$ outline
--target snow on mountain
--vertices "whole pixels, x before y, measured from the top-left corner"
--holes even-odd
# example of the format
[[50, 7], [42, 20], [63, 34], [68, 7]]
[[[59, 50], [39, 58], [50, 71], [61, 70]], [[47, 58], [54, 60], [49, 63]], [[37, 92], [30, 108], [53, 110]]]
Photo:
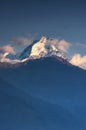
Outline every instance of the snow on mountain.
[[35, 56], [39, 58], [42, 57], [44, 57], [48, 52], [45, 46], [46, 41], [47, 41], [46, 37], [42, 37], [42, 39], [34, 45], [33, 46], [31, 52], [30, 57], [35, 57]]
[[78, 61], [77, 63], [75, 58], [75, 60], [76, 64], [73, 63], [75, 62], [71, 62], [71, 57], [70, 60], [67, 56], [66, 58], [66, 53], [65, 53], [68, 48], [70, 45], [71, 44], [63, 40], [54, 39], [50, 38], [46, 38], [44, 35], [40, 40], [35, 40], [21, 52], [19, 52], [16, 54], [11, 54], [7, 52], [1, 55], [0, 56], [0, 66], [4, 66], [5, 65], [6, 67], [7, 63], [8, 63], [12, 65], [12, 66], [17, 65], [18, 67], [18, 63], [20, 66], [20, 64], [25, 63], [30, 60], [39, 59], [49, 57], [56, 57], [60, 60], [58, 61], [65, 62], [66, 62], [72, 65], [79, 67], [83, 69], [85, 69], [82, 65], [81, 63], [81, 65], [77, 65]]
[[[84, 69], [85, 69], [85, 63], [81, 63], [85, 61], [83, 60], [79, 60], [82, 59], [79, 55], [75, 55], [74, 58], [70, 58], [70, 59], [64, 55], [67, 54], [64, 52], [67, 52], [68, 47], [69, 49], [70, 43], [66, 42], [65, 40], [61, 40], [49, 38], [47, 38], [44, 36], [39, 40], [35, 40], [21, 52], [18, 52], [17, 54], [6, 52], [2, 54], [0, 54], [0, 64], [3, 63], [8, 63], [13, 65], [14, 64], [18, 63], [18, 64], [26, 62], [29, 60], [34, 59], [38, 59], [42, 58], [51, 57], [53, 56], [58, 58], [60, 59], [61, 57], [61, 61], [63, 59], [71, 64], [81, 68]], [[86, 58], [84, 57], [83, 57], [84, 59]]]
[[56, 47], [54, 44], [49, 43], [50, 40], [52, 41], [53, 39], [49, 39], [43, 36], [37, 43], [37, 41], [33, 42], [34, 43], [29, 46], [21, 53], [20, 58], [21, 59], [23, 59], [29, 57], [29, 59], [38, 59], [44, 57], [49, 57], [53, 55], [56, 56], [66, 59], [66, 58], [63, 52], [57, 48]]
[[31, 52], [32, 46], [39, 40], [34, 40], [36, 41], [32, 41], [34, 42], [23, 50], [25, 51], [21, 52], [21, 53], [18, 58], [18, 59], [23, 60], [28, 57], [29, 57], [29, 56]]
[[13, 64], [18, 63], [22, 63], [27, 61], [31, 59], [38, 59], [48, 57], [54, 56], [65, 59], [66, 60], [67, 60], [66, 56], [65, 56], [63, 51], [59, 49], [59, 47], [54, 44], [54, 39], [48, 38], [47, 38], [44, 36], [39, 40], [32, 41], [34, 42], [27, 47], [20, 53], [14, 55], [14, 54], [5, 53], [1, 59], [0, 58], [0, 62], [7, 62]]

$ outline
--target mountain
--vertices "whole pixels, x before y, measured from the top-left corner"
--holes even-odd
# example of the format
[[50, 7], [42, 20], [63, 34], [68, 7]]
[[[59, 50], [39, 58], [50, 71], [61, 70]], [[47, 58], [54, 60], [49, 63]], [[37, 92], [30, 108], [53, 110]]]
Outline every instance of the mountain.
[[[1, 97], [0, 102], [0, 129], [10, 129], [8, 130], [14, 129], [12, 130], [18, 129], [25, 130], [29, 129], [30, 130], [58, 130], [56, 129], [63, 130], [86, 130], [86, 98], [86, 71], [83, 70], [70, 64], [65, 59], [58, 57], [47, 57], [45, 58], [35, 59], [31, 59], [20, 66], [16, 68], [1, 68], [0, 71], [0, 93]], [[3, 79], [3, 83], [2, 81], [1, 79]]]
[[56, 56], [66, 59], [66, 58], [63, 52], [57, 48], [54, 44], [51, 44], [51, 41], [54, 39], [47, 38], [43, 36], [39, 41], [35, 41], [30, 45], [24, 49], [24, 50], [21, 54], [19, 58], [23, 60], [24, 58], [35, 59], [41, 58], [44, 57], [49, 57], [53, 55]]
[[25, 58], [29, 57], [29, 56], [31, 52], [32, 47], [37, 41], [38, 43], [38, 40], [34, 40], [36, 41], [33, 41], [33, 43], [24, 49], [23, 53], [22, 51], [18, 58], [21, 60], [25, 59]]
[[[32, 44], [25, 48], [23, 52], [22, 52], [16, 56], [12, 57], [12, 55], [5, 54], [2, 60], [7, 56], [8, 59], [4, 62], [0, 62], [0, 129], [3, 130], [28, 130], [26, 129], [33, 130], [86, 130], [86, 95], [86, 71], [79, 68], [70, 64], [68, 59], [67, 59], [62, 51], [58, 49], [57, 45], [52, 44], [52, 39], [44, 37], [42, 37], [38, 42], [38, 40], [33, 42]], [[9, 60], [11, 62], [5, 62]], [[17, 59], [13, 58], [16, 57]]]
[[62, 61], [63, 59], [65, 62], [69, 62], [69, 59], [65, 56], [63, 51], [59, 49], [53, 41], [55, 39], [47, 38], [43, 36], [40, 40], [36, 40], [28, 46], [20, 53], [20, 52], [16, 54], [11, 54], [7, 52], [6, 52], [0, 60], [0, 66], [3, 67], [7, 67], [5, 66], [10, 67], [14, 67], [22, 65], [20, 64], [25, 64], [27, 62], [32, 59], [32, 60], [37, 59], [39, 59], [49, 57], [56, 57], [60, 60]]
[[[19, 63], [19, 65], [24, 63], [32, 59], [35, 60], [33, 59], [37, 59], [49, 57], [56, 57], [60, 59], [64, 59], [65, 60], [71, 64], [79, 67], [83, 69], [85, 69], [85, 65], [86, 64], [82, 63], [81, 56], [79, 54], [75, 55], [70, 58], [67, 55], [66, 57], [67, 51], [67, 49], [72, 45], [64, 40], [61, 40], [49, 38], [47, 38], [44, 36], [39, 40], [35, 40], [26, 47], [23, 51], [19, 52], [16, 54], [12, 53], [11, 55], [9, 52], [4, 52], [6, 53], [1, 54], [0, 59], [0, 64], [2, 64], [2, 62], [4, 67], [4, 63], [7, 64], [5, 63], [10, 64], [12, 64], [9, 66], [16, 66], [16, 64], [18, 65]], [[79, 62], [75, 62], [77, 61], [76, 58], [78, 58]]]

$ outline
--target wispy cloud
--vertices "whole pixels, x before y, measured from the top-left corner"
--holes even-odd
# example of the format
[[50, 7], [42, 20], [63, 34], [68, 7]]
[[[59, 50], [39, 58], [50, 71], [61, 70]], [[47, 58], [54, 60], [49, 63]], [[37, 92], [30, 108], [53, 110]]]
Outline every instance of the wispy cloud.
[[72, 44], [64, 40], [60, 40], [62, 41], [59, 41], [57, 45], [59, 49], [65, 52], [67, 52], [67, 51], [70, 47]]
[[5, 62], [13, 64], [17, 63], [21, 63], [21, 61], [16, 59], [14, 60], [12, 60], [8, 58], [3, 56], [0, 60], [0, 62]]
[[77, 43], [76, 42], [76, 46], [78, 46], [82, 48], [86, 49], [86, 45], [85, 44]]
[[29, 38], [19, 37], [21, 38], [17, 38], [11, 41], [11, 43], [13, 43], [15, 45], [28, 45], [32, 43], [33, 39], [34, 38]]
[[10, 54], [14, 54], [13, 55], [16, 53], [14, 49], [11, 45], [6, 45], [1, 47], [0, 48], [0, 62], [10, 62], [10, 59], [6, 57]]
[[55, 46], [55, 47], [64, 52], [68, 52], [67, 51], [70, 47], [71, 45], [72, 47], [72, 44], [64, 40], [52, 39], [50, 39], [46, 41], [50, 44], [56, 45]]
[[10, 45], [6, 45], [1, 47], [0, 48], [0, 54], [8, 53], [13, 54], [15, 54], [15, 52], [14, 48]]
[[86, 55], [82, 56], [80, 55], [82, 54], [76, 54], [71, 58], [70, 63], [76, 66], [78, 66], [82, 68], [82, 69], [86, 69]]

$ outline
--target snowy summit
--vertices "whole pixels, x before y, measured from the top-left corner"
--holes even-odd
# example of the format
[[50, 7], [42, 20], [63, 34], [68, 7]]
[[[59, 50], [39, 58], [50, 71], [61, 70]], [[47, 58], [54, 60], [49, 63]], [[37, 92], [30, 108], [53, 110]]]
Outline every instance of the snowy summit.
[[[29, 57], [31, 59], [38, 59], [44, 57], [49, 57], [53, 55], [56, 56], [60, 57], [65, 59], [67, 57], [65, 57], [63, 52], [62, 51], [58, 49], [59, 48], [55, 46], [57, 45], [53, 44], [52, 40], [53, 42], [53, 39], [47, 38], [43, 36], [40, 40], [32, 45], [32, 47], [27, 47], [23, 52], [23, 57], [21, 55], [21, 59], [23, 59], [24, 56], [25, 57]], [[25, 56], [26, 53], [27, 56]]]

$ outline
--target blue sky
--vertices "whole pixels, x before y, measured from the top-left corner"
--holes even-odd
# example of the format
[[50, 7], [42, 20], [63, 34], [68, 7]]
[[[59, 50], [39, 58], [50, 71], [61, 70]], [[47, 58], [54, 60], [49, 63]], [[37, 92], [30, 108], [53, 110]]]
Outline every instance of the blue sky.
[[36, 36], [40, 38], [43, 34], [44, 35], [48, 37], [51, 37], [60, 39], [64, 39], [69, 42], [73, 44], [70, 54], [71, 55], [74, 53], [80, 53], [85, 55], [85, 50], [86, 48], [84, 46], [86, 43], [86, 2], [83, 0], [38, 0], [0, 0], [0, 46], [5, 45], [3, 44], [8, 44], [14, 39], [20, 37], [28, 37], [29, 34], [34, 35], [38, 35]]

